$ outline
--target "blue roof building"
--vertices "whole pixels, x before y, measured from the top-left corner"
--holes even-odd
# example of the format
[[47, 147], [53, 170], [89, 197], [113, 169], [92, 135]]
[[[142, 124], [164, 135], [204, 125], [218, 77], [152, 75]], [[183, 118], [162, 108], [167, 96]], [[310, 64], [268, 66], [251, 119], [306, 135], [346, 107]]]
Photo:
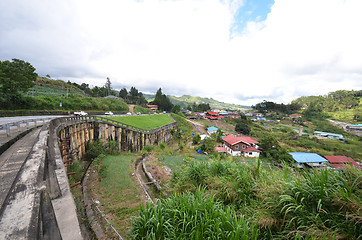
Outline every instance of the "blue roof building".
[[291, 152], [289, 153], [296, 162], [297, 163], [297, 167], [302, 168], [306, 166], [313, 167], [322, 167], [326, 166], [325, 163], [329, 162], [326, 159], [315, 153], [295, 152]]
[[217, 132], [218, 128], [213, 126], [212, 126], [208, 128], [207, 127], [207, 131], [210, 135], [211, 134], [215, 132]]
[[314, 135], [322, 137], [326, 137], [327, 138], [340, 140], [344, 141], [345, 139], [342, 134], [337, 134], [325, 132], [317, 131], [316, 132], [315, 130]]

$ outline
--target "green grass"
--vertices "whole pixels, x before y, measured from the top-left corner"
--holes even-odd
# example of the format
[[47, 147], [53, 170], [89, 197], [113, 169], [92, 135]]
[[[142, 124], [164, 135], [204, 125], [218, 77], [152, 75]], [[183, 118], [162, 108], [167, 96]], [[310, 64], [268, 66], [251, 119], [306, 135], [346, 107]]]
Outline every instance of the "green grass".
[[127, 124], [133, 126], [146, 130], [149, 130], [164, 126], [165, 125], [173, 123], [172, 119], [166, 114], [159, 114], [157, 115], [145, 115], [129, 116], [111, 117], [107, 117], [110, 119]]
[[132, 161], [138, 156], [136, 155], [119, 155], [117, 156], [107, 156], [98, 162], [92, 169], [96, 169], [98, 166], [99, 171], [100, 181], [96, 187], [91, 190], [101, 195], [101, 199], [96, 199], [100, 201], [104, 208], [105, 213], [110, 214], [114, 217], [111, 220], [112, 225], [122, 234], [126, 233], [130, 224], [129, 219], [137, 213], [139, 206], [142, 202], [140, 198], [140, 188], [133, 182], [131, 174], [133, 170], [131, 166]]
[[187, 159], [206, 160], [210, 159], [209, 158], [208, 156], [200, 155], [192, 155], [188, 157], [189, 156], [179, 156], [167, 155], [163, 155], [160, 157], [162, 165], [164, 165], [172, 169], [172, 171], [176, 171], [180, 169], [185, 161]]

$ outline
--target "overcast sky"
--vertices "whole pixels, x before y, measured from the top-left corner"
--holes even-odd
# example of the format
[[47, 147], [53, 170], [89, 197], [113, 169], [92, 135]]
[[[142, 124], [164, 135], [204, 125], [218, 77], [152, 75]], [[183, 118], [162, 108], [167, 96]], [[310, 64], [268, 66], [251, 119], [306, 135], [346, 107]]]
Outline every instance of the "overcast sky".
[[210, 97], [222, 101], [239, 104], [252, 105], [264, 100], [287, 103], [300, 96], [313, 95], [323, 95], [336, 90], [362, 90], [362, 0], [172, 0], [0, 0], [0, 60], [9, 60], [17, 58], [30, 62], [40, 76], [50, 75], [54, 79], [69, 80], [73, 82], [102, 86], [109, 76], [114, 89], [129, 88], [133, 85], [142, 92], [155, 93], [160, 86], [165, 94], [180, 96], [186, 94], [195, 96]]

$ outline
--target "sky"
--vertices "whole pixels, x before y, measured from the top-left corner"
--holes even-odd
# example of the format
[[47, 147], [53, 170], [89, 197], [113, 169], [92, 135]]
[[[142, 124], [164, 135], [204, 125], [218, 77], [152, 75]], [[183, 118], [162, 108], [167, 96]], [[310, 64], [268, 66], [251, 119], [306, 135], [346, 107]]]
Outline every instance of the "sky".
[[22, 59], [32, 64], [40, 76], [50, 75], [54, 79], [88, 84], [92, 87], [103, 86], [108, 76], [114, 89], [119, 90], [124, 87], [128, 89], [133, 86], [144, 93], [154, 93], [161, 87], [163, 93], [176, 96], [187, 95], [207, 97], [230, 103], [246, 105], [253, 105], [265, 100], [281, 103], [288, 103], [301, 96], [324, 95], [337, 90], [362, 90], [362, 0], [75, 0], [0, 0], [0, 60]]

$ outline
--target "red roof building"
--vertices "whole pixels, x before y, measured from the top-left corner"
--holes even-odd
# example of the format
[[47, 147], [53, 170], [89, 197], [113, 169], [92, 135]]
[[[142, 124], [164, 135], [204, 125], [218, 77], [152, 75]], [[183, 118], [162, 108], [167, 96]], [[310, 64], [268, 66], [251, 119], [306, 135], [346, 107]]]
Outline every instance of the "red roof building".
[[344, 168], [349, 165], [351, 165], [357, 168], [360, 168], [359, 164], [356, 163], [352, 158], [344, 156], [324, 156], [324, 158], [326, 158], [328, 160], [332, 167], [339, 169]]
[[219, 115], [217, 112], [207, 112], [205, 118], [207, 118], [211, 120], [215, 120], [222, 119], [225, 117]]
[[214, 151], [216, 152], [220, 152], [225, 153], [227, 152], [227, 149], [224, 147], [215, 147]]
[[258, 148], [257, 144], [259, 143], [249, 137], [237, 137], [232, 135], [228, 135], [224, 137], [223, 136], [224, 146], [231, 155], [236, 156], [241, 156], [241, 155], [253, 157], [258, 157], [261, 151], [256, 148]]

